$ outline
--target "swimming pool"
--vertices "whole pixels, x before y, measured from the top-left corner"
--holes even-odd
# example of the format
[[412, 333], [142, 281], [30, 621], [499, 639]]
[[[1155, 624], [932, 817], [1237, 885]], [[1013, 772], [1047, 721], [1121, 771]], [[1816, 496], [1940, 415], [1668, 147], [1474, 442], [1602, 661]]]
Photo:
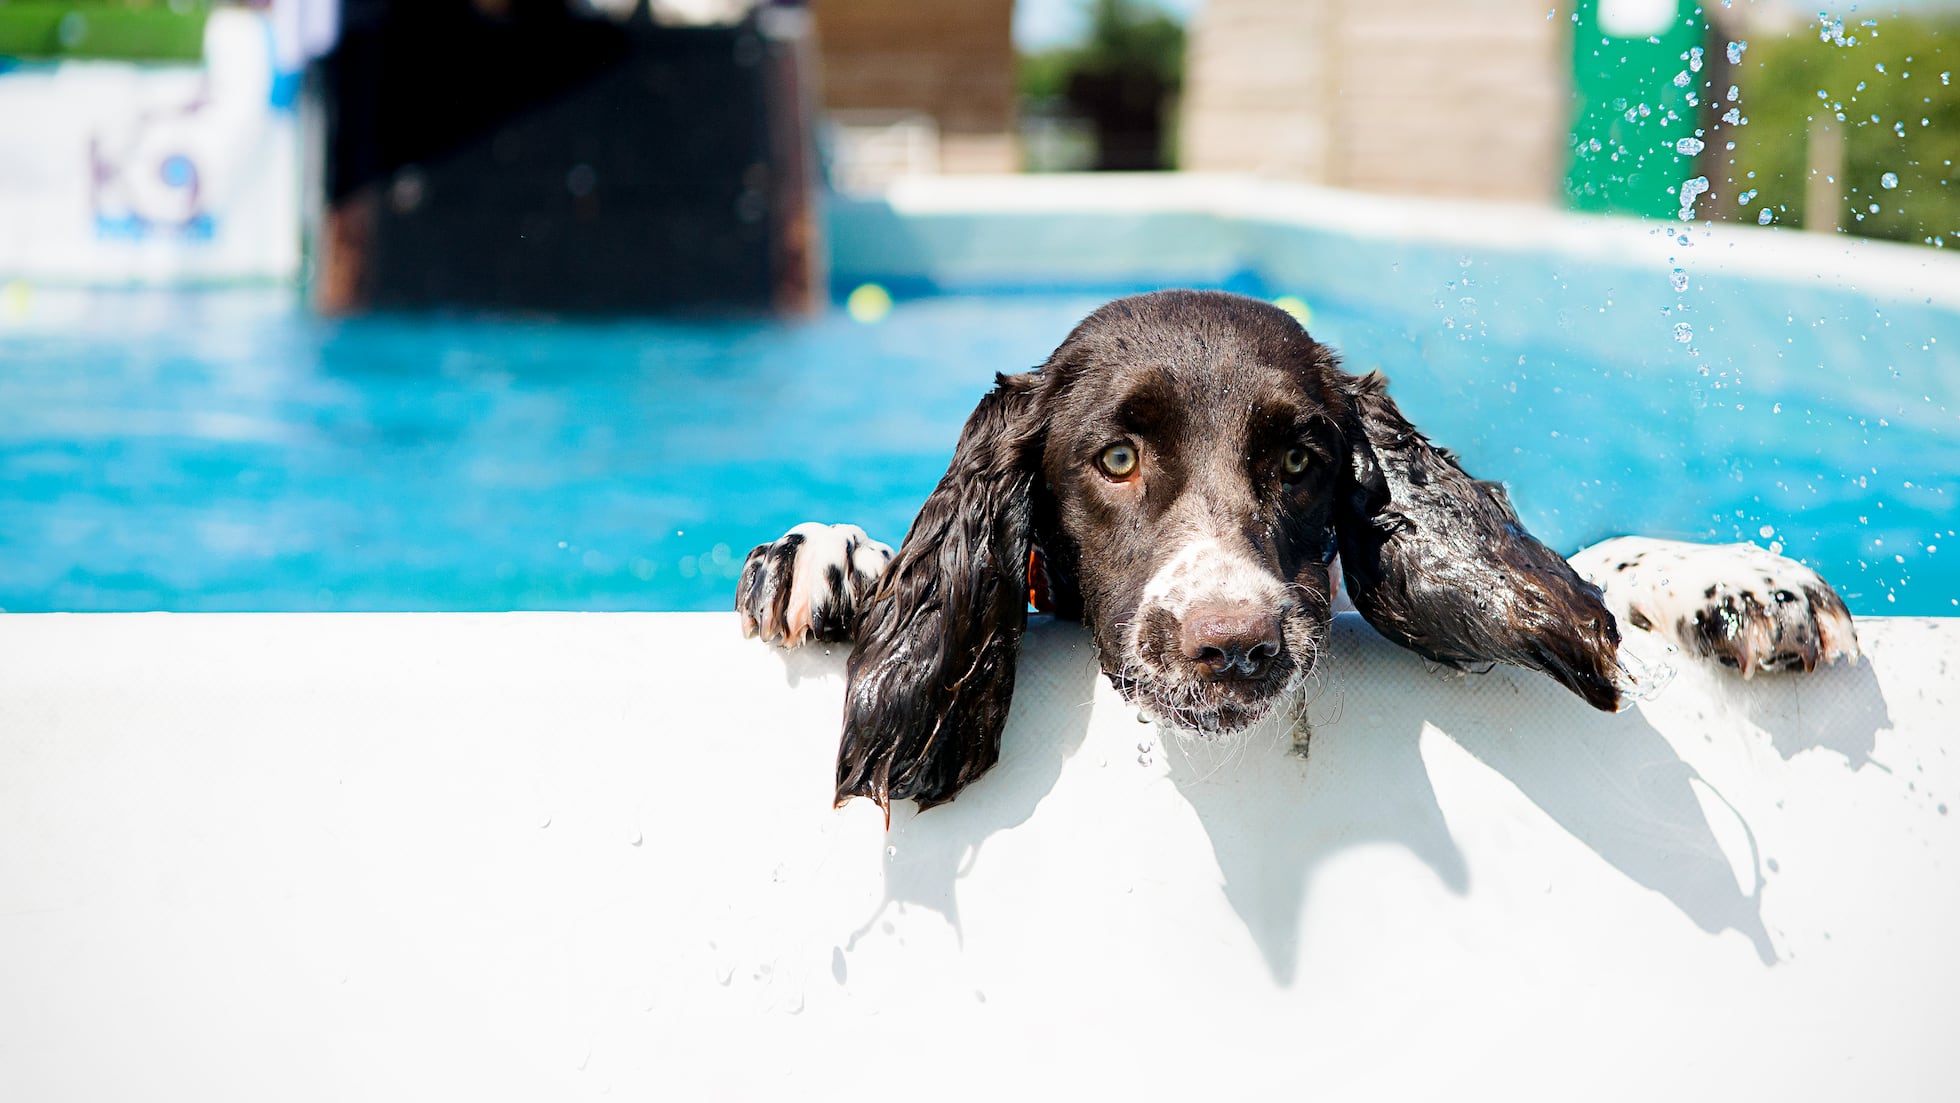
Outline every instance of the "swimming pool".
[[[1397, 251], [1394, 270], [1427, 295], [1384, 299], [1337, 264], [1323, 274], [1173, 258], [1180, 271], [1074, 275], [1065, 280], [918, 279], [843, 255], [842, 278], [881, 276], [902, 293], [887, 319], [865, 326], [836, 311], [808, 322], [585, 322], [407, 317], [325, 320], [309, 316], [290, 292], [252, 290], [18, 295], [0, 331], [0, 608], [12, 611], [726, 609], [746, 549], [804, 519], [852, 520], [895, 542], [942, 471], [961, 423], [995, 374], [1034, 367], [1081, 316], [1113, 294], [1175, 282], [1305, 298], [1314, 335], [1343, 349], [1350, 369], [1384, 368], [1407, 413], [1478, 476], [1506, 481], [1528, 526], [1561, 551], [1617, 532], [1779, 543], [1832, 578], [1857, 613], [1954, 614], [1960, 606], [1960, 372], [1952, 371], [1954, 312], [1939, 303], [1817, 306], [1815, 292], [1723, 291], [1719, 272], [1688, 270], [1708, 291], [1693, 314], [1667, 271], [1652, 279], [1682, 313], [1626, 322], [1652, 288], [1608, 283], [1607, 307], [1587, 281], [1613, 264], [1553, 266], [1531, 305], [1491, 251], [1451, 245]], [[1762, 309], [1734, 319], [1718, 310], [1724, 293]], [[1677, 342], [1681, 318], [1703, 331]]]

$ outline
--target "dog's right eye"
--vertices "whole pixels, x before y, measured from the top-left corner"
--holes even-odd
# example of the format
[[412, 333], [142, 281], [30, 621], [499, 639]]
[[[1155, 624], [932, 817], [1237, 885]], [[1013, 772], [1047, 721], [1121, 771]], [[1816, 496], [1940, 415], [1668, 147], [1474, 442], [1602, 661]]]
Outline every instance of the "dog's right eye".
[[1105, 475], [1117, 479], [1127, 479], [1137, 470], [1138, 458], [1134, 447], [1126, 443], [1118, 443], [1106, 447], [1098, 458], [1098, 465]]

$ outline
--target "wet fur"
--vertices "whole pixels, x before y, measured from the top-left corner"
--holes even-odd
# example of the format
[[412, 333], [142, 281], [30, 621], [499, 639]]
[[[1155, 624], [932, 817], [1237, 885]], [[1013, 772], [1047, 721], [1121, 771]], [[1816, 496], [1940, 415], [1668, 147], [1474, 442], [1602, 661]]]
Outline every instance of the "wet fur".
[[[1499, 487], [1474, 480], [1400, 416], [1380, 376], [1352, 377], [1288, 315], [1261, 301], [1221, 293], [1178, 291], [1124, 298], [1095, 311], [1035, 372], [1001, 377], [967, 422], [951, 465], [858, 614], [835, 798], [945, 802], [997, 760], [1028, 608], [1030, 551], [1038, 548], [1044, 596], [1059, 616], [1083, 620], [1117, 689], [1177, 725], [1202, 731], [1234, 731], [1258, 720], [1314, 670], [1332, 616], [1330, 563], [1339, 551], [1353, 603], [1382, 634], [1435, 660], [1456, 665], [1502, 661], [1547, 672], [1599, 708], [1615, 708], [1617, 633], [1597, 590], [1524, 530]], [[1258, 678], [1226, 683], [1180, 679], [1163, 610], [1175, 607], [1176, 572], [1160, 577], [1173, 553], [1199, 537], [1218, 543], [1217, 560], [1268, 577], [1285, 649]], [[1115, 438], [1136, 440], [1150, 477], [1133, 493], [1116, 489], [1093, 465], [1099, 451]], [[1305, 476], [1283, 480], [1271, 458], [1296, 445], [1311, 456]], [[1155, 580], [1159, 605], [1143, 602]]]

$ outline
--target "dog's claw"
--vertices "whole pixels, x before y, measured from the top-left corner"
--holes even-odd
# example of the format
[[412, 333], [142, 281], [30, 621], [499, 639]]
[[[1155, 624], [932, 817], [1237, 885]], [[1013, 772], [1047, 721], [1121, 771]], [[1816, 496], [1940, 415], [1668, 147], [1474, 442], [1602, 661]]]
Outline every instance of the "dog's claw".
[[859, 612], [892, 555], [891, 547], [871, 539], [856, 525], [828, 525], [811, 522], [794, 527], [780, 539], [752, 548], [742, 568], [735, 603], [744, 636], [788, 648], [814, 640], [843, 641], [853, 637]]
[[1858, 657], [1859, 648], [1851, 617], [1839, 597], [1807, 568], [1798, 568], [1813, 579], [1792, 590], [1787, 583], [1764, 594], [1760, 589], [1719, 583], [1692, 614], [1675, 625], [1675, 635], [1687, 649], [1739, 670], [1746, 679], [1757, 672], [1800, 668], [1804, 671]]

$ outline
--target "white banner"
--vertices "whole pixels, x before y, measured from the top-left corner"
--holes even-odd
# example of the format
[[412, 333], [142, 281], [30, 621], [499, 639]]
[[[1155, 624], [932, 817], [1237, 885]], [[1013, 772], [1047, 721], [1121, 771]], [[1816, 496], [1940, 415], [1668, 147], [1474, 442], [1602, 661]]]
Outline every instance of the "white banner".
[[277, 63], [272, 24], [258, 13], [220, 8], [208, 19], [203, 66], [83, 62], [22, 66], [0, 72], [0, 279], [107, 285], [297, 278], [300, 270], [301, 240], [298, 75]]

